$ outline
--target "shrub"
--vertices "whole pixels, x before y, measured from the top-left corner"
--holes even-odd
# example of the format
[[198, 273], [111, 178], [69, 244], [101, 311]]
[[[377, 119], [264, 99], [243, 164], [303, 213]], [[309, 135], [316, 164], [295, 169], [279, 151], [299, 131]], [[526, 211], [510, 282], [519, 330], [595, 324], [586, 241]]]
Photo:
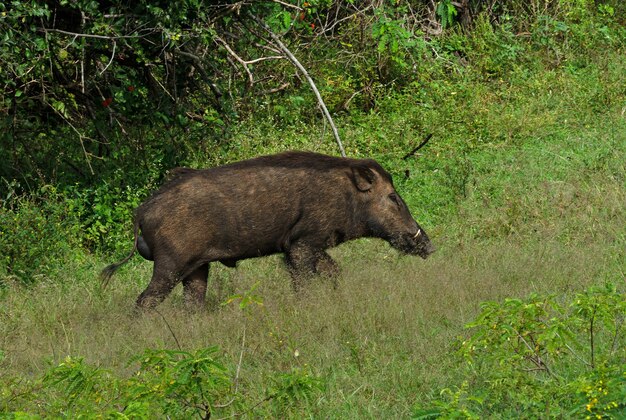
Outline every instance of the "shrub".
[[601, 287], [592, 287], [575, 295], [571, 302], [563, 304], [555, 295], [544, 296], [532, 295], [525, 299], [506, 299], [502, 303], [488, 302], [482, 303], [482, 311], [475, 321], [467, 325], [471, 334], [460, 344], [459, 355], [465, 362], [467, 379], [462, 386], [446, 390], [429, 406], [418, 405], [413, 413], [416, 418], [453, 417], [471, 418], [477, 414], [481, 417], [489, 413], [509, 415], [524, 412], [526, 417], [575, 417], [614, 418], [626, 408], [626, 369], [623, 330], [626, 313], [626, 293], [620, 292], [611, 284]]
[[62, 195], [52, 186], [44, 186], [36, 193], [28, 196], [15, 193], [18, 184], [11, 184], [5, 199], [0, 202], [0, 248], [2, 252], [0, 256], [0, 272], [5, 276], [0, 278], [0, 286], [7, 282], [8, 278], [14, 278], [23, 284], [32, 284], [37, 277], [49, 271], [50, 267], [62, 262], [70, 253], [76, 251], [77, 226], [76, 222], [63, 199]]
[[[61, 363], [50, 368], [41, 379], [33, 381], [4, 379], [0, 385], [0, 411], [15, 417], [52, 416], [78, 417], [169, 418], [209, 418], [213, 415], [228, 416], [239, 416], [262, 410], [269, 410], [276, 413], [284, 413], [308, 403], [322, 388], [322, 381], [311, 373], [309, 369], [295, 368], [286, 372], [274, 372], [267, 385], [266, 395], [259, 399], [237, 385], [239, 369], [228, 365], [220, 354], [219, 348], [214, 346], [190, 352], [180, 350], [148, 349], [131, 360], [131, 364], [139, 363], [137, 370], [128, 378], [116, 377], [107, 370], [89, 365], [81, 358], [68, 357]], [[20, 412], [11, 412], [15, 407], [20, 407]]]

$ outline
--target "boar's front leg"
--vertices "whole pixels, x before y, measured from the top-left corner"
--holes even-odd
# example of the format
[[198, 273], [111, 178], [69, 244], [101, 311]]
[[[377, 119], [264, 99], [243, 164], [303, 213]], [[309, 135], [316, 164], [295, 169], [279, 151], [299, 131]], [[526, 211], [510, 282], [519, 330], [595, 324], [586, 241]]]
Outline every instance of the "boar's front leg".
[[207, 286], [208, 273], [209, 269], [209, 264], [203, 264], [190, 273], [188, 276], [183, 279], [183, 297], [185, 305], [188, 309], [201, 309], [204, 305]]
[[304, 280], [314, 274], [319, 274], [333, 278], [335, 288], [336, 286], [336, 280], [334, 280], [339, 271], [338, 267], [334, 260], [322, 249], [313, 247], [302, 241], [299, 241], [291, 245], [289, 249], [285, 251], [285, 259], [292, 278], [292, 284], [295, 291], [298, 292], [302, 286]]
[[337, 278], [339, 275], [340, 271], [339, 267], [335, 261], [323, 250], [319, 250], [316, 254], [317, 258], [315, 262], [315, 273], [319, 274], [332, 280], [333, 286], [336, 289], [338, 286]]

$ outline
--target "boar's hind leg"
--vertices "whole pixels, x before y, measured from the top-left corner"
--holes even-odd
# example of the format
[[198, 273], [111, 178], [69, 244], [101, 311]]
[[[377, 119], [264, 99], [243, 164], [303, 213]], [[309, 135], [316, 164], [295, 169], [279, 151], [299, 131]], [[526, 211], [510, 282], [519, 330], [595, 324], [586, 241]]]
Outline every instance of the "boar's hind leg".
[[179, 281], [179, 279], [173, 271], [169, 269], [165, 269], [155, 263], [152, 278], [148, 286], [139, 296], [136, 302], [136, 306], [141, 309], [152, 309], [161, 303]]
[[207, 284], [209, 264], [203, 264], [186, 277], [183, 280], [183, 294], [185, 305], [191, 309], [201, 309], [204, 304]]
[[314, 274], [319, 274], [334, 278], [339, 271], [337, 264], [332, 259], [323, 249], [315, 248], [305, 243], [299, 242], [295, 242], [285, 253], [285, 259], [292, 278], [292, 283], [295, 291], [298, 292], [300, 289], [304, 280]]

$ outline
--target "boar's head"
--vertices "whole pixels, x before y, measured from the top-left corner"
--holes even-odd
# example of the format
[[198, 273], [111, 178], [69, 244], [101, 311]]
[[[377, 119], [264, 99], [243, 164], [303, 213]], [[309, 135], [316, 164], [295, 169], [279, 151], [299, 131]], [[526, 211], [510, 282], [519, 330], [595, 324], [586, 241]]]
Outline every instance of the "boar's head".
[[370, 165], [360, 165], [352, 168], [353, 181], [358, 191], [360, 220], [365, 223], [366, 235], [381, 238], [389, 242], [391, 246], [406, 254], [417, 255], [425, 259], [435, 250], [426, 233], [412, 217], [406, 204], [394, 188], [391, 176], [379, 165], [372, 160]]

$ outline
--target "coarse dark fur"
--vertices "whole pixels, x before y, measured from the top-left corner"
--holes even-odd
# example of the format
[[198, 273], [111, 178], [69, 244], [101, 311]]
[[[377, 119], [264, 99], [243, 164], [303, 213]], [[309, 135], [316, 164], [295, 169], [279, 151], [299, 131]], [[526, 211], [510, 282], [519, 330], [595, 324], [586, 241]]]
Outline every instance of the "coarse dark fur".
[[402, 252], [425, 258], [435, 250], [426, 234], [412, 217], [405, 203], [394, 189], [391, 176], [375, 161], [333, 157], [309, 152], [287, 152], [281, 154], [265, 156], [205, 170], [178, 168], [172, 171], [168, 181], [136, 210], [134, 247], [130, 255], [120, 262], [106, 267], [101, 274], [105, 281], [138, 250], [143, 257], [154, 261], [153, 277], [147, 288], [136, 300], [139, 308], [154, 307], [168, 295], [175, 285], [183, 281], [185, 302], [194, 305], [204, 304], [209, 264], [215, 260], [233, 268], [239, 260], [283, 252], [296, 290], [300, 287], [302, 279], [311, 274], [336, 275], [338, 267], [325, 250], [352, 239], [363, 237], [377, 237], [385, 240]]

